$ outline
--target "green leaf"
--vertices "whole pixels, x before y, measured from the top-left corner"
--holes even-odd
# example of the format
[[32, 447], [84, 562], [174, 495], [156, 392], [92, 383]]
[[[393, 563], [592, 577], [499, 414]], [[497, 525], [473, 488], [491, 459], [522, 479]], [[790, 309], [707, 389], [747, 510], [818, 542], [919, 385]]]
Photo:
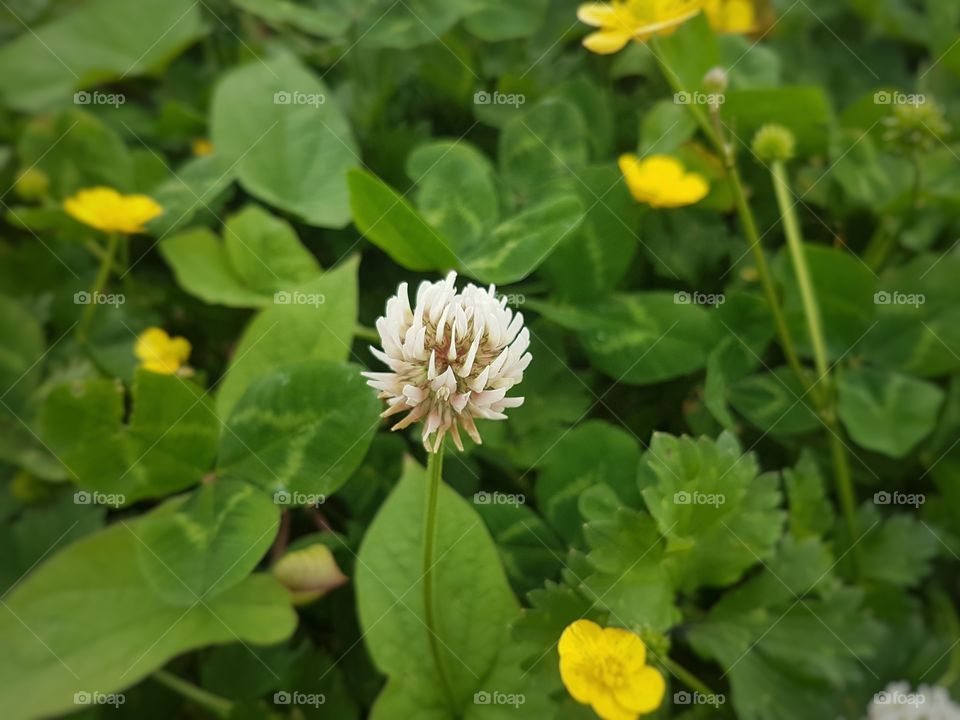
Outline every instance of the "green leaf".
[[238, 584], [251, 573], [272, 543], [278, 526], [278, 509], [270, 499], [248, 484], [218, 480], [211, 484], [204, 484], [188, 497], [171, 500], [149, 515], [133, 532], [138, 536], [140, 565], [149, 583], [167, 603], [192, 607], [201, 599], [205, 602]]
[[138, 370], [131, 389], [132, 412], [128, 423], [124, 423], [125, 399], [122, 384], [106, 379], [79, 380], [53, 388], [41, 409], [40, 418], [43, 439], [62, 461], [79, 487], [116, 497], [117, 504], [131, 503], [142, 498], [161, 497], [198, 483], [212, 466], [219, 434], [219, 425], [206, 393], [192, 382], [179, 377]]
[[404, 198], [374, 175], [363, 170], [353, 170], [348, 173], [348, 183], [350, 191], [350, 205], [354, 221], [359, 231], [370, 241], [382, 249], [397, 263], [409, 270], [447, 270], [457, 266], [457, 261], [449, 241], [438, 233]]
[[668, 36], [658, 37], [654, 40], [666, 72], [675, 80], [670, 85], [676, 84], [685, 91], [692, 92], [701, 89], [703, 79], [707, 72], [720, 64], [720, 52], [716, 35], [711, 28], [703, 12], [684, 23]]
[[15, 26], [22, 35], [0, 49], [0, 67], [17, 68], [17, 72], [5, 72], [0, 77], [0, 91], [4, 104], [25, 112], [35, 112], [44, 108], [69, 103], [74, 90], [118, 79], [142, 75], [166, 63], [205, 32], [201, 8], [190, 0], [143, 0], [134, 4], [122, 0], [97, 0], [80, 6], [39, 27]]
[[784, 482], [788, 498], [789, 512], [788, 521], [791, 535], [798, 540], [810, 537], [821, 537], [828, 533], [834, 522], [834, 510], [827, 496], [824, 480], [811, 452], [804, 448], [794, 468], [783, 469]]
[[812, 401], [790, 369], [786, 366], [753, 375], [733, 384], [729, 389], [728, 396], [732, 406], [756, 427], [775, 436], [788, 436], [812, 432], [823, 426], [812, 407]]
[[944, 397], [943, 391], [934, 384], [908, 376], [862, 368], [854, 368], [843, 372], [838, 381], [838, 411], [840, 418], [853, 440], [865, 448], [896, 458], [905, 457], [925, 437], [934, 429]]
[[622, 503], [636, 507], [642, 502], [636, 484], [636, 471], [640, 456], [639, 445], [633, 436], [621, 428], [599, 420], [590, 420], [565, 434], [556, 444], [544, 460], [536, 487], [538, 505], [553, 528], [572, 544], [580, 544], [582, 537], [582, 520], [577, 503], [583, 490], [602, 484], [613, 490]]
[[220, 224], [220, 218], [216, 213], [229, 194], [236, 175], [236, 166], [221, 154], [216, 153], [209, 156], [193, 158], [178, 167], [171, 177], [153, 189], [148, 193], [163, 207], [163, 214], [149, 223], [148, 228], [153, 235], [162, 238], [187, 226], [199, 215], [198, 222], [202, 221], [208, 224]]
[[654, 154], [669, 154], [675, 151], [695, 134], [697, 127], [696, 119], [687, 106], [671, 100], [658, 101], [643, 118], [640, 131], [639, 155], [643, 156]]
[[433, 141], [417, 148], [407, 159], [407, 173], [416, 185], [416, 204], [424, 220], [452, 243], [453, 250], [459, 254], [478, 243], [497, 222], [500, 212], [493, 167], [488, 158], [468, 142]]
[[[906, 588], [917, 586], [931, 572], [933, 559], [945, 548], [935, 531], [922, 521], [908, 514], [901, 513], [882, 519], [877, 506], [877, 499], [890, 498], [890, 493], [880, 492], [875, 495], [874, 504], [864, 503], [858, 514], [858, 525], [862, 528], [861, 553], [864, 576], [873, 581], [889, 583], [896, 586]], [[918, 505], [911, 509], [916, 510], [924, 500], [924, 495], [916, 494], [912, 498], [907, 493], [897, 493], [905, 499], [916, 499]]]
[[534, 33], [543, 22], [550, 0], [529, 0], [523, 3], [515, 3], [504, 0], [474, 0], [472, 13], [465, 18], [464, 25], [468, 31], [477, 37], [488, 42], [496, 42], [527, 37]]
[[345, 173], [359, 164], [359, 154], [353, 134], [336, 98], [323, 81], [291, 55], [282, 54], [266, 60], [255, 60], [229, 72], [218, 83], [213, 94], [210, 119], [212, 140], [218, 154], [235, 163], [240, 184], [250, 193], [265, 202], [296, 215], [308, 224], [336, 228], [346, 226], [350, 217]]
[[563, 239], [574, 234], [584, 217], [582, 204], [574, 194], [552, 198], [534, 206], [506, 220], [493, 229], [490, 235], [469, 250], [462, 261], [463, 269], [465, 273], [485, 283], [508, 284], [522, 280], [535, 270], [556, 248]]
[[405, 0], [401, 4], [390, 0], [367, 0], [361, 5], [356, 27], [362, 48], [379, 48], [410, 49], [423, 44], [435, 42], [464, 16], [473, 6], [466, 0]]
[[26, 403], [40, 381], [42, 369], [40, 364], [45, 348], [43, 329], [39, 322], [19, 303], [0, 294], [0, 390], [0, 400], [3, 406], [0, 410], [0, 416], [10, 412], [19, 414], [24, 411]]
[[241, 337], [217, 396], [217, 409], [221, 418], [227, 417], [236, 402], [253, 381], [283, 366], [296, 362], [314, 360], [344, 361], [348, 357], [357, 315], [357, 280], [358, 258], [353, 258], [277, 299], [277, 303], [263, 310], [254, 317]]
[[418, 697], [421, 707], [416, 717], [451, 718], [465, 713], [473, 704], [473, 694], [482, 689], [483, 679], [491, 672], [508, 638], [508, 624], [520, 611], [500, 564], [497, 550], [479, 515], [461, 498], [444, 484], [440, 488], [434, 576], [436, 613], [435, 624], [440, 655], [453, 696], [453, 713], [445, 709], [443, 686], [430, 650], [428, 631], [424, 618], [422, 578], [423, 517], [427, 479], [423, 469], [408, 459], [404, 474], [369, 528], [360, 549], [356, 577], [359, 619], [367, 646], [376, 668], [388, 676], [388, 682], [373, 712], [373, 718], [397, 717], [386, 710]]
[[261, 18], [267, 22], [281, 29], [288, 26], [313, 35], [328, 38], [339, 38], [346, 32], [351, 22], [348, 3], [341, 0], [327, 0], [323, 3], [309, 2], [293, 2], [289, 0], [230, 0], [234, 5]]
[[777, 476], [770, 474], [760, 476], [756, 459], [752, 454], [743, 455], [733, 436], [724, 432], [717, 441], [704, 437], [696, 439], [655, 433], [643, 460], [649, 480], [641, 492], [660, 532], [667, 538], [668, 553], [667, 561], [678, 588], [688, 591], [698, 587], [728, 585], [739, 579], [747, 569], [771, 555], [784, 523], [785, 513], [779, 509], [780, 495]]
[[[359, 367], [327, 362], [309, 362], [283, 367], [253, 383], [235, 405], [227, 420], [218, 466], [222, 473], [251, 483], [274, 495], [277, 502], [300, 505], [321, 502], [342, 485], [361, 463], [379, 423], [380, 403], [361, 375]], [[300, 499], [301, 494], [316, 499]]]
[[824, 90], [817, 86], [791, 87], [733, 90], [726, 93], [722, 110], [724, 121], [736, 128], [737, 135], [749, 141], [760, 127], [766, 124], [779, 124], [792, 131], [796, 140], [797, 153], [805, 155], [826, 152], [828, 145], [829, 135], [833, 121], [832, 112]]
[[287, 591], [270, 575], [256, 574], [211, 600], [185, 607], [166, 603], [150, 586], [140, 571], [136, 523], [119, 523], [75, 543], [49, 559], [6, 596], [0, 615], [0, 637], [4, 637], [4, 651], [0, 657], [0, 697], [6, 717], [16, 720], [75, 711], [74, 692], [115, 693], [133, 685], [181, 653], [210, 644], [233, 642], [264, 644], [280, 642], [294, 631], [296, 620]]

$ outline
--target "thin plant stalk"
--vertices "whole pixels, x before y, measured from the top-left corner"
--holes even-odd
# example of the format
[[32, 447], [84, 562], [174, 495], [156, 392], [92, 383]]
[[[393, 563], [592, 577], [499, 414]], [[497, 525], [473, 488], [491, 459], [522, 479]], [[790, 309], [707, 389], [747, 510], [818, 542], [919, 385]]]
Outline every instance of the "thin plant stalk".
[[82, 344], [86, 342], [90, 324], [96, 309], [96, 298], [103, 292], [113, 266], [119, 243], [119, 234], [110, 232], [107, 239], [107, 247], [102, 257], [100, 266], [88, 299], [88, 303], [81, 318], [77, 331], [77, 339]]
[[450, 706], [454, 707], [454, 697], [451, 685], [441, 653], [434, 595], [435, 585], [434, 567], [435, 563], [439, 493], [442, 480], [443, 450], [442, 444], [436, 453], [428, 453], [426, 500], [423, 531], [423, 556], [422, 571], [424, 619], [428, 634], [429, 647], [446, 696]]
[[229, 716], [233, 708], [233, 703], [219, 696], [209, 692], [165, 670], [159, 670], [153, 673], [153, 678], [161, 684], [203, 707], [217, 717], [224, 718]]

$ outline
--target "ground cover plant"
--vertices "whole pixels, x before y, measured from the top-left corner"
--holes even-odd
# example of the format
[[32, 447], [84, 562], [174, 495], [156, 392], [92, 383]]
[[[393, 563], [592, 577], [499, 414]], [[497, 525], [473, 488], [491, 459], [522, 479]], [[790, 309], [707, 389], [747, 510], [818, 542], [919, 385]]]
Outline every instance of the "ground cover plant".
[[570, 0], [6, 0], [0, 9], [0, 699], [3, 718], [352, 718], [441, 720], [703, 718], [758, 720], [960, 719], [960, 250], [960, 6], [952, 0], [625, 0], [583, 4]]

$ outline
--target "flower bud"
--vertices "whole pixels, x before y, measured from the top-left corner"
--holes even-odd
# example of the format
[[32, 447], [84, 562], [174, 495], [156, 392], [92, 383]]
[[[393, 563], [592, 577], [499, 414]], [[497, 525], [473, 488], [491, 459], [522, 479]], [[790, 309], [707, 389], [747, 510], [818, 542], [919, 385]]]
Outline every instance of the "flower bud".
[[764, 162], [786, 162], [793, 158], [795, 151], [795, 135], [788, 129], [780, 125], [769, 124], [760, 128], [754, 137], [753, 144], [753, 152]]
[[340, 570], [329, 548], [321, 543], [316, 543], [303, 549], [290, 552], [283, 556], [273, 568], [273, 573], [281, 583], [291, 591], [294, 604], [300, 605], [308, 603], [320, 597], [330, 590], [345, 583], [348, 579]]
[[727, 90], [728, 84], [728, 76], [726, 70], [720, 66], [716, 66], [707, 72], [702, 81], [705, 92], [713, 94], [723, 94]]
[[47, 195], [50, 185], [50, 180], [46, 173], [33, 167], [22, 172], [15, 181], [15, 191], [18, 197], [24, 201], [38, 201], [42, 199]]

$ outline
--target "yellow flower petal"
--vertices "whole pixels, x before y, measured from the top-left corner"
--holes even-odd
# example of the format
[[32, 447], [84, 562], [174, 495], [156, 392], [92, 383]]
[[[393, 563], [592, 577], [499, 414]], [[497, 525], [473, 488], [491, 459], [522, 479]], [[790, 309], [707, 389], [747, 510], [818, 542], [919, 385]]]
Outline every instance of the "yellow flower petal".
[[613, 627], [603, 629], [603, 638], [607, 652], [611, 653], [622, 659], [623, 663], [633, 668], [639, 668], [645, 666], [646, 654], [646, 647], [638, 635], [626, 629]]
[[630, 33], [620, 30], [611, 30], [598, 31], [590, 34], [585, 37], [582, 42], [583, 46], [592, 52], [599, 54], [611, 54], [619, 51], [629, 42], [632, 37]]
[[145, 195], [123, 195], [114, 189], [105, 187], [96, 187], [78, 191], [75, 195], [64, 200], [64, 208], [67, 213], [80, 222], [105, 232], [118, 232], [128, 234], [145, 232], [144, 224], [163, 213], [162, 207], [151, 198]]
[[560, 656], [572, 659], [584, 659], [590, 651], [598, 649], [603, 641], [603, 629], [597, 624], [587, 619], [580, 619], [571, 624], [563, 631], [558, 644], [558, 649]]
[[604, 720], [636, 720], [638, 714], [619, 704], [612, 690], [605, 688], [600, 692], [596, 693], [592, 698], [591, 705], [595, 712]]
[[593, 677], [589, 664], [580, 660], [561, 656], [560, 665], [561, 680], [571, 696], [578, 702], [585, 704], [589, 704], [598, 687]]
[[662, 702], [665, 691], [665, 681], [661, 673], [654, 668], [645, 666], [628, 676], [628, 684], [616, 690], [615, 695], [617, 700], [620, 705], [636, 713], [643, 714], [653, 712]]
[[756, 12], [752, 0], [706, 0], [704, 10], [711, 25], [717, 32], [735, 34], [744, 34], [752, 32], [756, 29]]
[[577, 13], [577, 17], [581, 22], [594, 27], [613, 26], [617, 20], [617, 10], [611, 5], [607, 3], [586, 3], [578, 7]]

